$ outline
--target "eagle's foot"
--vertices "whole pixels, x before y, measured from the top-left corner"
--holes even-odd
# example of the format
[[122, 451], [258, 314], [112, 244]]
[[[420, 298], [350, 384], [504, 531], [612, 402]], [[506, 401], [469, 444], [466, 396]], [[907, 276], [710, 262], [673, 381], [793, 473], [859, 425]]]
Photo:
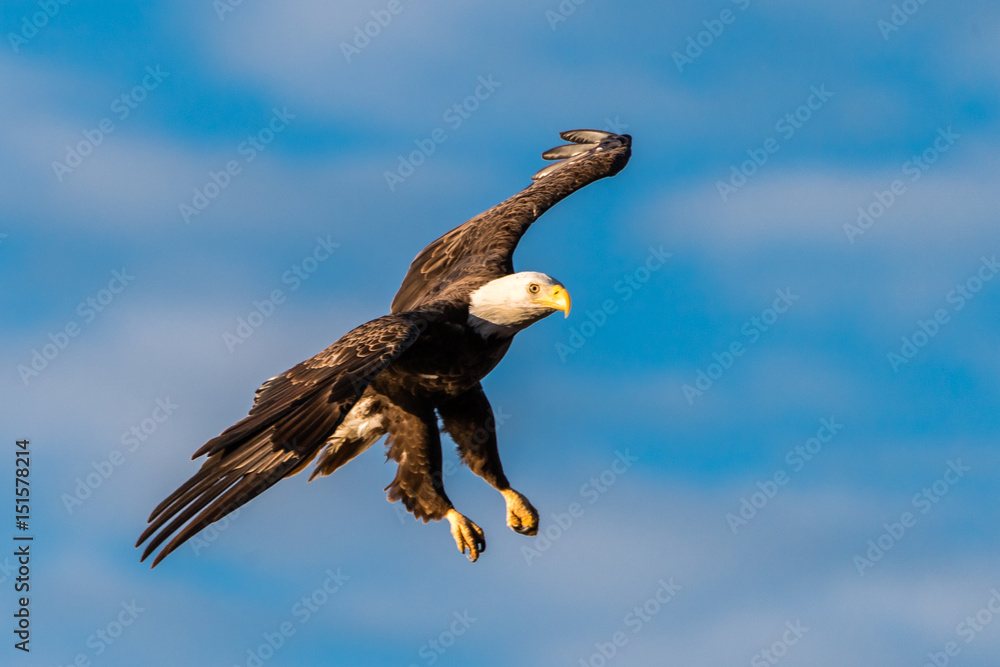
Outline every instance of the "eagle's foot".
[[485, 551], [486, 546], [484, 533], [481, 528], [469, 519], [455, 510], [451, 509], [445, 514], [451, 525], [451, 533], [456, 542], [458, 549], [464, 554], [468, 548], [468, 558], [472, 563], [477, 560], [480, 552]]
[[526, 497], [512, 489], [506, 489], [501, 492], [506, 502], [507, 508], [507, 525], [517, 533], [530, 536], [536, 535], [538, 531], [539, 520], [538, 513]]

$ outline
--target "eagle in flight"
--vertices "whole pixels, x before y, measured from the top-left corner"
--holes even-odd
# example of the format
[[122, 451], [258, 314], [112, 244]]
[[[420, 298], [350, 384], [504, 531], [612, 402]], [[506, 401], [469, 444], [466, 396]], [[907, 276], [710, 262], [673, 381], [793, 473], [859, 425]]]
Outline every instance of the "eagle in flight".
[[482, 529], [454, 508], [443, 487], [441, 446], [438, 420], [457, 446], [462, 461], [505, 497], [508, 527], [521, 534], [536, 535], [539, 515], [528, 499], [510, 487], [499, 457], [492, 410], [480, 382], [503, 358], [516, 333], [557, 311], [570, 312], [570, 295], [560, 282], [540, 272], [514, 272], [512, 255], [524, 232], [549, 208], [578, 189], [623, 170], [631, 155], [631, 137], [594, 130], [573, 130], [559, 135], [570, 143], [544, 152], [542, 158], [556, 161], [533, 176], [533, 183], [517, 194], [459, 226], [427, 246], [415, 257], [391, 305], [391, 313], [356, 327], [320, 353], [269, 380], [258, 389], [249, 415], [203, 445], [191, 458], [207, 457], [199, 470], [153, 510], [136, 547], [148, 541], [142, 561], [166, 542], [152, 562], [153, 567], [202, 529], [245, 504], [282, 479], [298, 473], [315, 459], [312, 477], [330, 474], [386, 436], [388, 454], [399, 466], [387, 490], [389, 501], [401, 501], [418, 520], [448, 519], [458, 549], [474, 562], [486, 546]]

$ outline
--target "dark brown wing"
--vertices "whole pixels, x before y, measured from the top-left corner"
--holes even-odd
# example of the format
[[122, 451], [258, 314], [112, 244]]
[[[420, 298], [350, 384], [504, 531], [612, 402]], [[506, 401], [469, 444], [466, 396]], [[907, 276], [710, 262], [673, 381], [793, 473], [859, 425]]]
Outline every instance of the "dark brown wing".
[[426, 247], [413, 261], [392, 303], [392, 312], [397, 313], [412, 310], [438, 296], [441, 281], [457, 279], [471, 272], [499, 277], [513, 272], [512, 255], [521, 237], [532, 223], [557, 202], [598, 179], [615, 175], [625, 167], [631, 155], [631, 137], [594, 130], [576, 130], [560, 133], [562, 138], [572, 143], [543, 152], [543, 158], [558, 161], [537, 173], [533, 178], [535, 182], [517, 194], [447, 233]]
[[155, 534], [143, 553], [143, 561], [165, 540], [175, 535], [153, 561], [153, 568], [167, 555], [209, 524], [222, 518], [282, 479], [298, 472], [311, 460], [338, 426], [373, 379], [416, 340], [422, 325], [417, 315], [387, 315], [355, 328], [322, 352], [264, 383], [257, 391], [254, 404], [248, 416], [205, 444], [192, 457], [209, 456], [199, 471], [154, 509], [149, 518], [150, 523], [137, 542], [137, 547]]

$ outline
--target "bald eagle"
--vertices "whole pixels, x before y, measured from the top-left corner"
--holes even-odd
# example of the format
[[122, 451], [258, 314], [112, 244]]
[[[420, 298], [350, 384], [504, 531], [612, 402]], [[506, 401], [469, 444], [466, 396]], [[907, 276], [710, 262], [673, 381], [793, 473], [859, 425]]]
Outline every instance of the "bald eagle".
[[542, 158], [556, 161], [533, 176], [531, 186], [440, 237], [416, 255], [391, 305], [391, 313], [359, 326], [315, 356], [270, 379], [257, 390], [249, 415], [203, 445], [191, 458], [207, 457], [199, 470], [153, 510], [135, 547], [149, 540], [142, 561], [169, 539], [153, 560], [152, 567], [202, 529], [245, 504], [282, 479], [298, 473], [315, 459], [312, 476], [328, 475], [387, 435], [388, 456], [399, 465], [394, 480], [386, 488], [390, 502], [401, 501], [418, 520], [448, 519], [457, 548], [473, 562], [486, 547], [483, 530], [455, 509], [444, 490], [438, 417], [468, 467], [500, 492], [506, 501], [507, 525], [519, 534], [536, 535], [539, 515], [528, 499], [511, 487], [499, 459], [493, 413], [480, 382], [503, 358], [515, 334], [558, 310], [569, 316], [570, 294], [560, 282], [540, 272], [513, 272], [512, 255], [522, 235], [537, 218], [563, 198], [598, 179], [617, 174], [631, 158], [631, 137], [593, 130], [573, 130], [559, 135], [570, 143], [544, 152]]

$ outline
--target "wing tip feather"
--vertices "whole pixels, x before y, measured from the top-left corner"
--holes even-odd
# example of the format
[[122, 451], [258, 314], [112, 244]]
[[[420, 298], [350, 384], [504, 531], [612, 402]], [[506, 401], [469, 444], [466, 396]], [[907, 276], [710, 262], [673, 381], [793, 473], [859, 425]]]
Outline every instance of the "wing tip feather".
[[631, 146], [631, 136], [627, 134], [620, 135], [601, 130], [587, 129], [577, 129], [560, 132], [559, 136], [570, 143], [555, 147], [542, 153], [542, 158], [546, 160], [554, 160], [554, 163], [543, 168], [532, 176], [532, 181], [537, 181], [560, 169], [566, 165], [597, 151], [618, 148], [623, 146], [629, 150]]

